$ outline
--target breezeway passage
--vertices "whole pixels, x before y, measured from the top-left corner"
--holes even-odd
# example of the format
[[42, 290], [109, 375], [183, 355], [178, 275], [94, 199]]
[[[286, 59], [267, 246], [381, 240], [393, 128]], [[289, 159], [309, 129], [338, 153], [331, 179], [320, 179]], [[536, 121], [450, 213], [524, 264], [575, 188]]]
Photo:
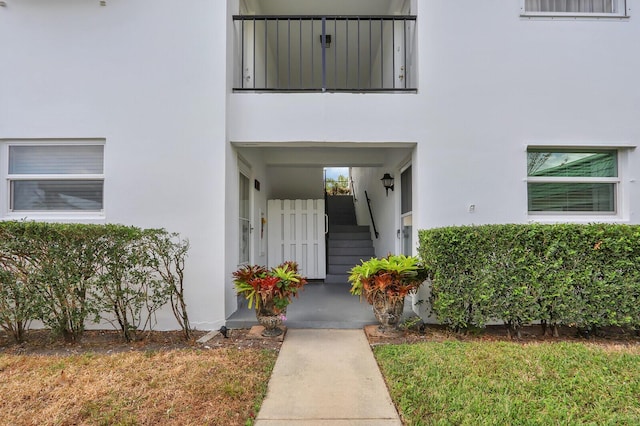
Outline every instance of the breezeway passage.
[[402, 424], [389, 395], [384, 381], [362, 330], [289, 329], [279, 355], [270, 380], [266, 398], [257, 417], [256, 426], [287, 425], [343, 425], [398, 426]]
[[[286, 320], [283, 325], [290, 328], [349, 329], [362, 329], [365, 325], [378, 324], [371, 307], [366, 301], [360, 302], [359, 298], [349, 293], [350, 285], [346, 283], [342, 284], [328, 284], [312, 282], [306, 285], [299, 295], [287, 308]], [[240, 308], [226, 320], [227, 328], [248, 328], [257, 324], [255, 309], [247, 309], [246, 305]], [[411, 297], [406, 297], [404, 315], [407, 316], [412, 314], [411, 305]]]

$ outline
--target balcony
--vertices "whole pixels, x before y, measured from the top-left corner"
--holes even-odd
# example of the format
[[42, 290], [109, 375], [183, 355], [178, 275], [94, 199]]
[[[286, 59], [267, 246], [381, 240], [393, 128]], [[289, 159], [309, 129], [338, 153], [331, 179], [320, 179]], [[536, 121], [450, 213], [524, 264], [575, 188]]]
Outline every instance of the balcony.
[[409, 93], [417, 91], [416, 62], [415, 58], [416, 16], [405, 15], [237, 15], [233, 17], [236, 36], [236, 69], [234, 77], [234, 91], [268, 92], [386, 92]]

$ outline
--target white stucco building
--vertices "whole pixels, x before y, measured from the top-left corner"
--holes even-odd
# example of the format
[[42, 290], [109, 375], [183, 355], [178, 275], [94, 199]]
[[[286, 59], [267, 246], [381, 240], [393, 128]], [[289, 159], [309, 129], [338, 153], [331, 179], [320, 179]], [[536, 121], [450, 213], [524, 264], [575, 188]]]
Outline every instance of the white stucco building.
[[[350, 166], [356, 194], [356, 212], [360, 225], [371, 225], [364, 190], [369, 195], [379, 237], [373, 238], [376, 254], [415, 253], [418, 230], [449, 225], [573, 221], [639, 223], [640, 117], [640, 24], [632, 0], [139, 0], [3, 0], [0, 9], [0, 217], [164, 227], [191, 240], [187, 271], [187, 297], [192, 324], [201, 329], [216, 329], [238, 308], [230, 274], [242, 262], [269, 264], [269, 199], [323, 199], [323, 167]], [[387, 172], [395, 178], [395, 188], [386, 195], [380, 179]], [[160, 328], [174, 328], [170, 313], [160, 319]], [[593, 155], [606, 160], [606, 166], [594, 167]]]

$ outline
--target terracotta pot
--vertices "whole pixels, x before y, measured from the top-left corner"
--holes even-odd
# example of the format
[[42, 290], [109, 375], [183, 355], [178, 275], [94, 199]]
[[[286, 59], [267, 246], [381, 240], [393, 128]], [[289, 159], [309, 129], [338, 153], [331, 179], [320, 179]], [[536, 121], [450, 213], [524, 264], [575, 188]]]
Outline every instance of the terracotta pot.
[[380, 323], [380, 330], [383, 332], [391, 332], [396, 331], [402, 318], [404, 307], [404, 298], [398, 299], [397, 298], [391, 299], [383, 294], [377, 294], [374, 298], [372, 306], [376, 318]]
[[282, 310], [276, 314], [272, 300], [266, 303], [262, 303], [256, 311], [256, 316], [260, 325], [264, 326], [264, 331], [262, 332], [262, 336], [267, 337], [273, 337], [281, 335], [284, 332], [279, 327], [282, 323], [283, 317], [286, 313], [286, 309]]

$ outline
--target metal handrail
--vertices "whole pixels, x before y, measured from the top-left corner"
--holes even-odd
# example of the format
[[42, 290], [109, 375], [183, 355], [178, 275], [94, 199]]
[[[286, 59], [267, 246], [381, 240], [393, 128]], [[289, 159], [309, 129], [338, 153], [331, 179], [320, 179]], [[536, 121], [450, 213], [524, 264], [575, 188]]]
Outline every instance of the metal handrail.
[[288, 19], [295, 20], [318, 20], [324, 18], [328, 20], [394, 20], [417, 21], [417, 15], [233, 15], [233, 20], [284, 20]]
[[369, 199], [367, 191], [364, 191], [368, 207], [370, 215], [372, 225], [376, 239], [377, 239], [379, 238], [379, 234], [376, 228], [376, 227], [372, 211], [371, 206], [370, 199]]
[[357, 197], [356, 195], [355, 184], [353, 179], [350, 175], [349, 177], [349, 183], [352, 196], [353, 194], [353, 199], [354, 203], [357, 202]]

